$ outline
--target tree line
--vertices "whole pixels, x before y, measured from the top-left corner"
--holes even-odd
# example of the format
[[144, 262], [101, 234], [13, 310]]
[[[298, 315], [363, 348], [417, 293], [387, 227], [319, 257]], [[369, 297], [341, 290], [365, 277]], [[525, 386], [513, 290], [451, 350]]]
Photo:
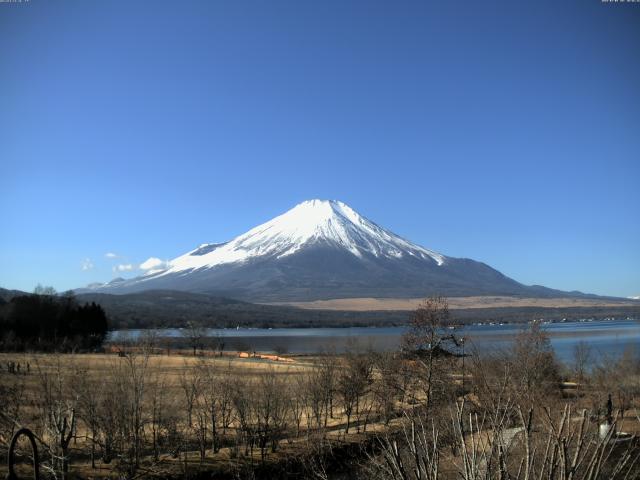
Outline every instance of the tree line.
[[62, 351], [94, 349], [102, 345], [108, 330], [108, 320], [102, 307], [94, 303], [79, 304], [72, 292], [58, 296], [53, 288], [37, 286], [33, 294], [15, 296], [6, 303], [0, 306], [0, 332], [2, 332], [0, 349], [7, 351], [35, 350], [44, 351], [58, 350]]

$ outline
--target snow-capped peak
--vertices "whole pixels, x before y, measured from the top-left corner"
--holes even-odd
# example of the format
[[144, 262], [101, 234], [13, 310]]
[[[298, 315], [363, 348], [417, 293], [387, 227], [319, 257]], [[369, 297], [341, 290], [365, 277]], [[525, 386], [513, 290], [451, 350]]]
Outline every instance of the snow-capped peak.
[[197, 248], [169, 262], [169, 268], [163, 271], [160, 275], [201, 268], [209, 268], [225, 264], [243, 262], [260, 257], [274, 257], [278, 259], [294, 254], [307, 245], [322, 244], [343, 249], [360, 258], [367, 255], [390, 258], [402, 258], [408, 256], [434, 261], [441, 266], [447, 257], [414, 244], [382, 228], [359, 214], [349, 206], [340, 201], [315, 199], [302, 202], [283, 214], [256, 227], [228, 242], [219, 244], [202, 244]]

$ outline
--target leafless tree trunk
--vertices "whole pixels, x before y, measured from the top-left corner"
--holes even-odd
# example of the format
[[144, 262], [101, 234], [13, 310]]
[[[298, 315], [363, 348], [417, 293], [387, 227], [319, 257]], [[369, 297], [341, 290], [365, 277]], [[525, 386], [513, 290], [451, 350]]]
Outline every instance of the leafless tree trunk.
[[324, 428], [326, 418], [324, 414], [326, 410], [327, 398], [326, 386], [321, 380], [323, 375], [317, 369], [304, 375], [306, 386], [304, 390], [307, 408], [307, 430], [309, 435], [309, 429], [314, 425], [318, 432]]
[[[118, 442], [123, 450], [127, 452], [123, 458], [126, 462], [122, 465], [131, 476], [139, 467], [143, 447], [144, 429], [148, 419], [146, 414], [148, 411], [145, 404], [148, 394], [148, 371], [150, 351], [146, 345], [140, 345], [138, 349], [134, 350], [122, 357], [118, 357], [113, 364], [111, 370], [110, 398], [104, 400], [104, 404], [107, 422], [113, 422], [117, 426]], [[106, 425], [107, 432], [111, 434], [112, 426]]]
[[165, 420], [166, 397], [165, 393], [166, 389], [166, 385], [164, 377], [161, 373], [156, 373], [150, 378], [149, 390], [149, 394], [151, 405], [151, 411], [150, 426], [151, 430], [153, 457], [155, 462], [159, 461], [160, 450], [159, 446], [160, 438], [160, 430]]
[[79, 417], [86, 426], [90, 436], [90, 456], [92, 469], [96, 469], [95, 456], [96, 445], [98, 442], [99, 420], [99, 414], [98, 409], [99, 401], [98, 396], [102, 393], [95, 381], [91, 381], [90, 376], [86, 369], [77, 369], [74, 373], [74, 386], [75, 394], [78, 399], [79, 409]]
[[413, 313], [408, 331], [403, 338], [403, 349], [413, 360], [417, 366], [421, 367], [422, 371], [417, 381], [423, 387], [425, 410], [429, 413], [434, 402], [434, 396], [446, 388], [448, 371], [452, 360], [452, 351], [456, 346], [456, 339], [454, 334], [451, 330], [454, 324], [449, 312], [447, 300], [443, 297], [437, 296], [426, 299]]
[[342, 402], [344, 412], [347, 418], [345, 433], [349, 433], [351, 419], [354, 414], [359, 417], [361, 400], [367, 393], [372, 381], [373, 364], [371, 355], [362, 353], [346, 352], [344, 364], [341, 367], [337, 383], [337, 390]]
[[72, 389], [70, 385], [74, 383], [71, 374], [65, 374], [60, 356], [55, 355], [51, 372], [37, 361], [36, 364], [41, 391], [38, 397], [40, 409], [44, 426], [44, 438], [48, 438], [51, 443], [47, 446], [50, 454], [51, 462], [49, 469], [54, 475], [59, 474], [62, 480], [66, 479], [69, 467], [69, 444], [75, 433], [76, 425], [76, 395], [72, 395]]
[[304, 392], [306, 387], [303, 375], [296, 375], [294, 384], [287, 389], [287, 394], [289, 405], [289, 411], [290, 411], [296, 426], [296, 438], [299, 438], [301, 429], [301, 424], [304, 413], [307, 407], [306, 405]]
[[574, 346], [573, 353], [573, 367], [574, 373], [578, 382], [584, 382], [587, 372], [587, 366], [591, 363], [593, 355], [592, 354], [591, 348], [588, 343], [581, 341]]
[[[620, 480], [630, 478], [640, 457], [638, 439], [631, 439], [614, 453], [616, 445], [612, 429], [602, 438], [591, 428], [585, 410], [575, 416], [569, 406], [565, 407], [557, 419], [547, 410], [544, 418], [536, 422], [533, 408], [526, 411], [516, 407], [519, 423], [509, 428], [505, 418], [498, 424], [488, 425], [483, 418], [466, 410], [463, 402], [459, 402], [452, 420], [456, 438], [457, 452], [453, 458], [454, 474], [463, 480], [500, 479], [525, 480], [592, 480], [601, 479]], [[373, 472], [378, 478], [387, 479], [412, 480], [437, 479], [440, 471], [440, 452], [444, 446], [435, 425], [427, 426], [419, 415], [408, 416], [399, 439], [388, 435], [381, 438], [382, 456], [370, 458]], [[492, 418], [501, 418], [496, 412]], [[522, 448], [514, 448], [516, 443]]]
[[261, 459], [264, 464], [267, 447], [270, 441], [272, 451], [275, 452], [281, 435], [286, 425], [286, 417], [288, 405], [284, 396], [287, 390], [286, 385], [281, 376], [271, 368], [260, 375], [257, 387], [254, 403], [256, 422], [255, 430], [257, 437], [261, 454]]
[[180, 376], [180, 386], [183, 394], [184, 406], [187, 416], [187, 424], [190, 429], [193, 425], [193, 413], [198, 393], [200, 377], [196, 375], [194, 371], [186, 362]]
[[189, 343], [193, 350], [193, 355], [196, 356], [198, 349], [202, 348], [203, 341], [206, 336], [206, 328], [197, 322], [193, 321], [189, 321], [186, 326], [182, 331], [183, 336], [189, 341]]

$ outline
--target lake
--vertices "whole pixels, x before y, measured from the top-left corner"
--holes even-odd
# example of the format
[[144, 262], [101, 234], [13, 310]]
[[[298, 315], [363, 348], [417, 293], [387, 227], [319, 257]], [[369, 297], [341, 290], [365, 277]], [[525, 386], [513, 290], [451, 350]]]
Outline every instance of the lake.
[[[398, 349], [406, 327], [354, 327], [352, 328], [290, 328], [268, 329], [207, 329], [207, 336], [224, 338], [225, 350], [253, 350], [261, 352], [272, 352], [280, 349], [293, 354], [311, 354], [331, 350], [342, 352], [351, 345], [356, 344], [362, 348], [371, 348], [377, 351], [386, 351]], [[640, 320], [608, 320], [606, 321], [593, 321], [550, 323], [543, 326], [559, 359], [564, 362], [571, 362], [575, 346], [580, 342], [587, 342], [595, 356], [620, 356], [625, 349], [640, 347]], [[467, 337], [466, 350], [474, 348], [481, 352], [508, 348], [515, 336], [525, 326], [518, 324], [503, 324], [501, 325], [473, 325], [455, 330], [455, 335]], [[110, 332], [109, 340], [116, 340], [124, 338], [136, 339], [145, 334], [146, 330], [126, 330]], [[154, 332], [160, 337], [181, 338], [185, 336], [182, 329], [161, 329]]]

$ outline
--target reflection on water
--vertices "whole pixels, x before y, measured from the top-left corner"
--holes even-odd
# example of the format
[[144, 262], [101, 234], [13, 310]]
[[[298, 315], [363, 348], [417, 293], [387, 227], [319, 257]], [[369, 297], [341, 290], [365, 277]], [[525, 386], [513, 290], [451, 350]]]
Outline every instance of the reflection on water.
[[[353, 327], [351, 328], [306, 328], [254, 329], [207, 329], [207, 336], [224, 338], [226, 350], [252, 350], [266, 352], [272, 352], [278, 350], [296, 354], [307, 354], [333, 350], [340, 353], [356, 342], [360, 348], [369, 348], [378, 351], [398, 350], [405, 327], [383, 327], [379, 328]], [[543, 326], [550, 336], [551, 343], [559, 359], [563, 361], [571, 361], [575, 345], [580, 342], [588, 343], [596, 355], [620, 356], [625, 349], [640, 347], [640, 322], [635, 320], [614, 320], [610, 321], [574, 322], [547, 324]], [[525, 326], [514, 324], [504, 325], [471, 325], [455, 331], [455, 335], [467, 338], [467, 348], [477, 348], [480, 352], [508, 348], [514, 337]], [[134, 339], [144, 334], [145, 330], [130, 330], [128, 331], [115, 331], [110, 334], [110, 341], [124, 336]], [[181, 329], [162, 329], [155, 332], [158, 336], [180, 338], [185, 336]]]

